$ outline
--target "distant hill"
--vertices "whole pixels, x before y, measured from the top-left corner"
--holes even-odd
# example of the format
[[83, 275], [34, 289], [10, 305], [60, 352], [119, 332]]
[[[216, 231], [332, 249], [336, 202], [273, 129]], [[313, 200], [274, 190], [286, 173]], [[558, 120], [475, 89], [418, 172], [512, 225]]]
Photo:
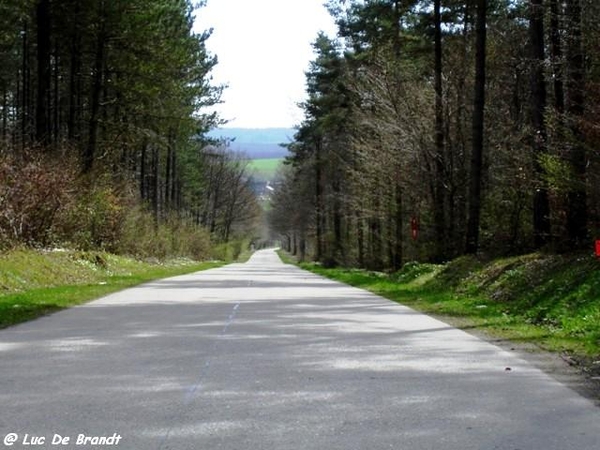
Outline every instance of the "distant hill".
[[295, 129], [285, 128], [222, 128], [211, 131], [208, 136], [214, 138], [225, 138], [231, 140], [231, 148], [235, 151], [246, 153], [250, 159], [265, 159], [282, 158], [288, 155], [288, 150], [280, 145], [292, 142]]

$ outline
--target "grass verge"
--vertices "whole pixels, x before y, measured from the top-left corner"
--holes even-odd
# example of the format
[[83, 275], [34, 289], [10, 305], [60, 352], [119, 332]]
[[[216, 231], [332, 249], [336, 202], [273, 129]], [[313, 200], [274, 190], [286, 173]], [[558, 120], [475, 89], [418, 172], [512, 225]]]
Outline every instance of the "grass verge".
[[[485, 261], [472, 257], [463, 257], [444, 265], [409, 263], [399, 272], [390, 274], [343, 268], [326, 269], [315, 263], [300, 264], [301, 267], [323, 276], [365, 289], [428, 314], [434, 315], [462, 329], [483, 332], [489, 336], [516, 342], [532, 344], [543, 349], [567, 355], [589, 372], [600, 376], [600, 262], [590, 255], [549, 255], [536, 253], [517, 257]], [[283, 255], [287, 262], [293, 262], [287, 255]]]
[[186, 259], [181, 259], [164, 262], [145, 262], [101, 252], [74, 252], [68, 251], [42, 252], [30, 250], [15, 250], [0, 256], [0, 328], [4, 328], [89, 301], [108, 294], [149, 281], [208, 269], [224, 265], [224, 262], [197, 262]]

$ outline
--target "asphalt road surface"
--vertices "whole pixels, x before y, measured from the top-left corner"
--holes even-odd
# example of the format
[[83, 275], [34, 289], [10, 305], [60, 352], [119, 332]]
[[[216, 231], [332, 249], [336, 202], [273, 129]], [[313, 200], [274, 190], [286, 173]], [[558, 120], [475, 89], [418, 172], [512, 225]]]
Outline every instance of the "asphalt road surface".
[[363, 291], [333, 282], [281, 263], [273, 250], [256, 252], [250, 262], [150, 283], [100, 300], [0, 332], [0, 448], [82, 448], [230, 450], [371, 450], [388, 449], [411, 450], [600, 450], [600, 408], [518, 357], [436, 320]]

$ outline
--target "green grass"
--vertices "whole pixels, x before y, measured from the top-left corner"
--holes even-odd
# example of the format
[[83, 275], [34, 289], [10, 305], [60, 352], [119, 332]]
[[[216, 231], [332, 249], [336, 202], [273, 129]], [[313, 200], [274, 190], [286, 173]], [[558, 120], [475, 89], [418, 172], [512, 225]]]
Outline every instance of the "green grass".
[[300, 264], [303, 268], [347, 284], [363, 288], [423, 312], [437, 316], [461, 328], [482, 331], [494, 337], [520, 342], [532, 343], [544, 349], [568, 354], [584, 362], [597, 360], [600, 356], [600, 262], [590, 255], [563, 256], [539, 254], [533, 254], [484, 262], [472, 257], [463, 257], [442, 266], [408, 263], [399, 273], [387, 274], [354, 269], [327, 269], [315, 264]]
[[289, 253], [282, 249], [280, 249], [276, 252], [284, 264], [297, 264], [297, 259], [295, 258]]
[[197, 262], [185, 259], [175, 260], [162, 263], [145, 262], [100, 252], [42, 252], [30, 250], [16, 250], [0, 256], [0, 329], [13, 325], [92, 300], [105, 295], [152, 280], [184, 274], [221, 266], [225, 262]]
[[250, 161], [250, 169], [255, 175], [257, 177], [266, 181], [273, 180], [280, 164], [282, 163], [283, 159], [279, 158], [275, 158], [271, 159], [255, 159]]

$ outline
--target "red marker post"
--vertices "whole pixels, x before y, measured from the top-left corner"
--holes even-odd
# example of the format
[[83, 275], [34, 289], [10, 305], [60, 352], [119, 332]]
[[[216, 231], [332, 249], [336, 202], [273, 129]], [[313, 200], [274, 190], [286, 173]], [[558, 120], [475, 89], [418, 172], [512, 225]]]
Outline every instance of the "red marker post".
[[416, 217], [412, 217], [411, 222], [411, 233], [412, 239], [416, 241], [418, 239], [419, 229], [419, 223], [417, 218]]
[[596, 257], [600, 258], [600, 240], [596, 240], [595, 243], [595, 253]]

